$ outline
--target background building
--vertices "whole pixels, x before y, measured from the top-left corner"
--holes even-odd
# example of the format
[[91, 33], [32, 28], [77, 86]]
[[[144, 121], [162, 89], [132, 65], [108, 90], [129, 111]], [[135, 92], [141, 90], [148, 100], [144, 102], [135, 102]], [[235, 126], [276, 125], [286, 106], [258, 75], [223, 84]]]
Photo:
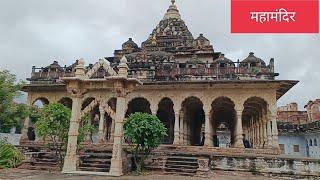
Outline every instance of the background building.
[[309, 101], [307, 105], [304, 106], [306, 110], [304, 111], [298, 111], [298, 107], [297, 103], [292, 103], [282, 107], [278, 107], [278, 114], [277, 118], [279, 134], [279, 141], [280, 147], [282, 154], [300, 156], [320, 158], [320, 148], [319, 144], [320, 136], [320, 99], [313, 101]]

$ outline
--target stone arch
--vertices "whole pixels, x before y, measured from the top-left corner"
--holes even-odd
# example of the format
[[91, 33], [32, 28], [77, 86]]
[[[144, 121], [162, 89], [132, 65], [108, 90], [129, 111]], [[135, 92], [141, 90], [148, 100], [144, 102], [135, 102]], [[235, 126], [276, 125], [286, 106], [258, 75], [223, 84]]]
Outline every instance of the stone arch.
[[37, 103], [41, 103], [41, 107], [45, 106], [43, 105], [47, 105], [51, 102], [47, 99], [49, 98], [43, 97], [39, 97], [35, 99], [32, 103], [32, 105], [38, 106], [38, 108], [40, 104]]
[[166, 97], [162, 99], [161, 100], [158, 104], [158, 107], [157, 116], [165, 126], [168, 130], [167, 132], [168, 136], [164, 137], [163, 141], [161, 142], [164, 144], [172, 144], [174, 139], [174, 123], [175, 119], [174, 110], [174, 105], [173, 101], [169, 98]]
[[146, 98], [142, 97], [135, 97], [137, 98], [133, 98], [128, 104], [126, 113], [126, 117], [129, 117], [131, 113], [132, 114], [136, 112], [139, 112], [151, 114], [150, 103]]
[[203, 145], [204, 143], [204, 131], [205, 115], [203, 107], [203, 103], [200, 98], [193, 96], [186, 98], [182, 103], [181, 108], [182, 106], [183, 118], [181, 127], [182, 136], [183, 144], [187, 145], [198, 146]]
[[253, 143], [255, 147], [265, 148], [268, 144], [267, 133], [267, 122], [269, 121], [269, 117], [270, 111], [268, 103], [264, 98], [255, 96], [247, 99], [246, 100], [243, 105], [242, 118], [242, 126], [245, 131], [244, 132], [245, 138], [248, 139], [248, 132], [253, 130], [252, 124], [256, 124], [256, 130], [260, 133], [256, 133], [254, 142], [251, 143]]
[[69, 108], [72, 109], [72, 99], [68, 97], [64, 97], [62, 98], [57, 102], [60, 103]]
[[222, 96], [213, 100], [211, 104], [211, 122], [213, 137], [213, 143], [215, 147], [231, 147], [231, 146], [234, 142], [235, 136], [235, 132], [234, 134], [235, 128], [236, 118], [235, 103], [228, 97]]
[[93, 125], [96, 130], [95, 133], [91, 134], [90, 133], [86, 139], [86, 141], [96, 143], [98, 142], [98, 129], [99, 125], [100, 113], [99, 107], [100, 103], [98, 102], [96, 98], [92, 97], [88, 97], [83, 100], [81, 110], [81, 116], [87, 116], [89, 119], [88, 123], [92, 125]]
[[116, 97], [112, 97], [108, 99], [107, 103], [111, 108], [111, 109], [115, 111], [113, 112], [116, 112], [116, 108], [117, 98]]
[[[42, 96], [34, 99], [31, 104], [33, 107], [34, 112], [32, 113], [37, 113], [42, 108], [46, 105], [48, 105], [50, 102], [48, 98]], [[27, 132], [28, 140], [30, 141], [34, 141], [38, 140], [38, 136], [36, 134], [34, 127], [34, 119], [31, 118], [28, 125]]]

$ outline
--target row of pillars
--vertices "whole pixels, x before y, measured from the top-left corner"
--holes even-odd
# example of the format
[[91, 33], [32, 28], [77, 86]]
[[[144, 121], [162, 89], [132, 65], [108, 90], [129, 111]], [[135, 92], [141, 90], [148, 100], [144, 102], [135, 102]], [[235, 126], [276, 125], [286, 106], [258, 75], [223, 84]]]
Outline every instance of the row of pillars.
[[[278, 133], [276, 120], [276, 116], [270, 114], [267, 116], [263, 116], [256, 122], [253, 118], [250, 122], [250, 126], [244, 130], [242, 122], [242, 114], [243, 110], [238, 110], [236, 115], [234, 133], [234, 139], [233, 148], [244, 148], [243, 139], [243, 133], [247, 139], [253, 143], [255, 148], [278, 148]], [[189, 125], [185, 120], [184, 113], [182, 112], [180, 113], [175, 113], [174, 136], [174, 145], [190, 145], [190, 130]], [[210, 117], [210, 111], [205, 111], [205, 140], [204, 145], [209, 147], [213, 147], [213, 136], [216, 135], [215, 129], [212, 125]]]

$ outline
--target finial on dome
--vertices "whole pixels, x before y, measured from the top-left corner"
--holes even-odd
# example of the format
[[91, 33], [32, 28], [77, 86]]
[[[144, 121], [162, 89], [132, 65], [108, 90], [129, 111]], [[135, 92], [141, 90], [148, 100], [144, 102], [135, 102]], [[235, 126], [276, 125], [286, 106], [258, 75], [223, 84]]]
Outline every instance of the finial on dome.
[[171, 0], [171, 3], [174, 5], [176, 1], [177, 0]]

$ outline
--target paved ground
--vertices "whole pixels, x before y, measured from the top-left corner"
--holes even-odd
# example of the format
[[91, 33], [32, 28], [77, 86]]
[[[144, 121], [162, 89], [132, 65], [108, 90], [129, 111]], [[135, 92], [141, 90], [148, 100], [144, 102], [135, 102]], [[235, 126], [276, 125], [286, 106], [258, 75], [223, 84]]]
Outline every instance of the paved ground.
[[[198, 180], [207, 179], [209, 178], [200, 178], [192, 177], [178, 176], [156, 175], [129, 176], [124, 176], [119, 178], [103, 176], [92, 176], [68, 175], [54, 172], [56, 173], [41, 171], [35, 171], [16, 169], [11, 170], [0, 170], [0, 179], [6, 179], [29, 180], [59, 180], [63, 179], [70, 180], [88, 180], [92, 179], [97, 180], [111, 180], [115, 179], [124, 180], [177, 180]], [[217, 172], [212, 176], [214, 177], [208, 179], [220, 180], [266, 180], [264, 179], [271, 180], [278, 178], [271, 178], [260, 176], [255, 176], [250, 173], [245, 173], [223, 172]]]

